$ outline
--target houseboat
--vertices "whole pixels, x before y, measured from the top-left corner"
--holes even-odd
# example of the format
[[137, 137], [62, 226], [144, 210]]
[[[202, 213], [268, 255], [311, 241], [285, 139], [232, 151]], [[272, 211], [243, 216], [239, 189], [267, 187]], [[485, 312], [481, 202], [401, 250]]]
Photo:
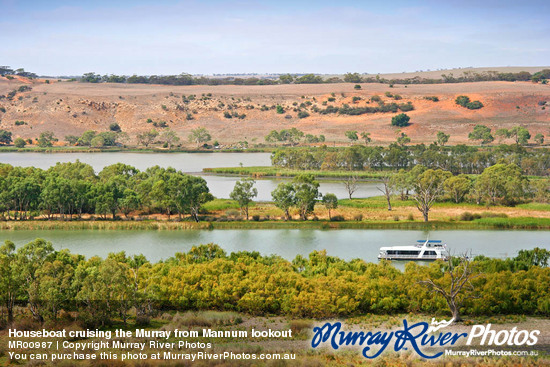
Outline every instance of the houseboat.
[[446, 245], [441, 243], [443, 241], [437, 240], [418, 240], [418, 244], [407, 246], [401, 246], [381, 247], [379, 252], [378, 259], [413, 261], [431, 261], [440, 259], [446, 261], [449, 256]]

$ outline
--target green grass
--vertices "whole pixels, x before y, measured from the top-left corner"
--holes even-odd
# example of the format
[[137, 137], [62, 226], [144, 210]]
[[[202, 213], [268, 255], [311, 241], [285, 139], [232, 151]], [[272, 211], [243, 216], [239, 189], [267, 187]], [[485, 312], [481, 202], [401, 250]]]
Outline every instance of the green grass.
[[479, 226], [487, 226], [492, 228], [503, 229], [550, 229], [550, 218], [517, 217], [511, 218], [487, 217], [489, 218], [483, 218], [477, 219], [471, 222], [481, 225]]
[[387, 172], [369, 171], [334, 171], [312, 170], [304, 170], [290, 169], [268, 166], [253, 166], [251, 167], [233, 167], [207, 168], [203, 169], [204, 172], [209, 173], [232, 175], [240, 175], [258, 177], [293, 177], [302, 174], [311, 174], [317, 177], [332, 178], [346, 178], [350, 176], [356, 176], [362, 179], [377, 179], [388, 173]]
[[526, 209], [530, 210], [549, 211], [550, 211], [550, 203], [540, 203], [530, 202], [532, 203], [528, 203], [517, 205], [518, 208]]
[[[385, 196], [376, 196], [368, 198], [360, 199], [355, 199], [351, 200], [347, 199], [343, 199], [339, 200], [339, 206], [344, 207], [357, 208], [380, 209], [387, 209], [387, 202]], [[415, 206], [415, 202], [412, 200], [401, 200], [394, 196], [391, 200], [392, 207], [406, 207]]]

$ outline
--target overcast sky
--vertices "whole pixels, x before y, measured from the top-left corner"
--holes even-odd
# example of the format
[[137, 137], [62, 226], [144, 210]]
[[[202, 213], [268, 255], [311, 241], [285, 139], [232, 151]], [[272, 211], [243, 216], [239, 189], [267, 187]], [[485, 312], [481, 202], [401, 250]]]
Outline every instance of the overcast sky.
[[195, 74], [234, 73], [344, 73], [350, 71], [374, 73], [396, 72], [459, 67], [512, 66], [541, 66], [550, 64], [550, 1], [466, 0], [412, 1], [386, 0], [248, 1], [151, 1], [147, 0], [43, 1], [0, 0], [0, 65], [19, 67], [43, 75], [78, 75], [92, 71], [102, 74], [177, 74], [184, 72]]

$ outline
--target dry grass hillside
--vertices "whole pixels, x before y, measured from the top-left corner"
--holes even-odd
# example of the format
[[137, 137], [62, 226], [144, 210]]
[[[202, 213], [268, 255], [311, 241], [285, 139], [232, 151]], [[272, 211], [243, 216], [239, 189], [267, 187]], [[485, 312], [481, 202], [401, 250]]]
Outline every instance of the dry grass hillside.
[[[354, 116], [313, 112], [314, 105], [323, 110], [328, 106], [374, 107], [378, 104], [369, 100], [377, 94], [386, 103], [413, 103], [414, 111], [406, 112], [411, 118], [411, 125], [402, 129], [416, 143], [433, 141], [438, 130], [451, 134], [450, 144], [467, 142], [467, 136], [475, 124], [484, 124], [494, 129], [522, 125], [528, 128], [533, 136], [538, 132], [550, 136], [550, 85], [536, 84], [529, 82], [481, 82], [473, 83], [396, 86], [392, 88], [384, 84], [362, 84], [360, 90], [354, 90], [354, 84], [286, 85], [262, 86], [162, 86], [158, 85], [98, 84], [51, 81], [48, 85], [44, 80], [8, 79], [0, 77], [0, 95], [5, 95], [26, 85], [32, 89], [18, 92], [11, 98], [0, 99], [0, 128], [12, 131], [14, 137], [35, 138], [43, 131], [52, 130], [61, 141], [65, 135], [79, 135], [87, 130], [106, 131], [111, 123], [116, 122], [130, 138], [129, 143], [135, 143], [137, 134], [153, 128], [148, 119], [157, 122], [163, 121], [185, 141], [190, 130], [200, 126], [207, 128], [214, 139], [223, 144], [246, 140], [251, 144], [264, 142], [264, 138], [271, 130], [295, 127], [307, 133], [326, 136], [327, 142], [346, 143], [345, 130], [369, 131], [374, 143], [386, 144], [395, 140], [397, 129], [389, 124], [395, 113], [377, 113]], [[473, 100], [480, 100], [485, 106], [478, 110], [469, 110], [454, 103], [457, 95], [467, 95]], [[301, 110], [307, 111], [311, 116], [299, 119], [297, 110], [303, 102]], [[401, 96], [400, 100], [385, 96], [386, 91]], [[439, 102], [427, 101], [424, 96], [438, 96]], [[282, 114], [277, 113], [275, 105], [282, 105], [286, 111]], [[224, 118], [225, 112], [245, 117]], [[23, 121], [27, 124], [16, 126], [14, 121]], [[548, 101], [546, 106], [540, 105], [544, 101]]]

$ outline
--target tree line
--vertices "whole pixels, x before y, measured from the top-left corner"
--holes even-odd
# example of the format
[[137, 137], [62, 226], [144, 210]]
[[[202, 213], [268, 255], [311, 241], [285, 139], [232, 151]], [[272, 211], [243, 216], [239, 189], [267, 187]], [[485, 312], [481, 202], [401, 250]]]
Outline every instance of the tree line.
[[107, 166], [97, 175], [90, 165], [77, 161], [73, 163], [58, 163], [46, 170], [33, 167], [14, 167], [8, 164], [0, 164], [0, 214], [2, 218], [20, 220], [28, 219], [41, 213], [50, 218], [57, 216], [63, 219], [81, 218], [83, 214], [95, 214], [106, 220], [110, 215], [113, 220], [120, 214], [127, 216], [134, 211], [165, 214], [169, 216], [177, 214], [180, 218], [189, 214], [195, 221], [199, 221], [199, 214], [203, 204], [213, 199], [204, 179], [185, 174], [172, 168], [164, 168], [156, 166], [140, 171], [134, 167], [120, 163]]
[[[72, 254], [67, 250], [55, 251], [51, 243], [41, 239], [37, 239], [18, 248], [8, 240], [0, 248], [0, 287], [1, 321], [11, 323], [15, 318], [15, 307], [26, 307], [36, 322], [57, 321], [62, 312], [76, 312], [78, 321], [85, 327], [109, 326], [115, 319], [125, 323], [132, 317], [139, 324], [146, 324], [162, 310], [218, 310], [237, 311], [255, 315], [288, 315], [294, 317], [319, 318], [350, 316], [360, 314], [427, 313], [441, 315], [447, 314], [448, 308], [443, 297], [434, 294], [420, 282], [428, 278], [441, 287], [448, 288], [452, 280], [444, 262], [438, 261], [426, 267], [410, 262], [402, 273], [388, 262], [368, 263], [360, 259], [346, 261], [326, 254], [325, 250], [312, 252], [309, 257], [297, 256], [290, 262], [276, 255], [263, 256], [256, 252], [243, 251], [229, 254], [215, 244], [201, 245], [157, 263], [150, 262], [142, 255], [129, 256], [122, 252], [109, 254], [105, 259]], [[550, 252], [536, 248], [520, 251], [518, 257], [502, 260], [478, 256], [471, 262], [471, 269], [480, 275], [470, 280], [476, 297], [464, 299], [461, 312], [470, 315], [495, 315], [508, 314], [550, 316], [550, 269], [548, 263]]]
[[106, 82], [113, 83], [146, 84], [182, 85], [263, 85], [288, 84], [354, 83], [368, 83], [401, 84], [428, 84], [491, 81], [529, 81], [546, 83], [550, 76], [550, 68], [532, 74], [526, 71], [514, 73], [506, 73], [493, 71], [479, 72], [464, 71], [462, 75], [455, 77], [452, 73], [442, 74], [440, 78], [426, 78], [420, 77], [387, 79], [380, 76], [356, 73], [346, 73], [341, 77], [325, 77], [314, 74], [284, 74], [277, 77], [250, 77], [246, 78], [232, 77], [216, 77], [196, 76], [185, 73], [177, 75], [154, 75], [150, 76], [136, 75], [129, 76], [109, 74], [103, 75], [92, 72], [86, 73], [79, 79], [83, 82], [96, 83]]
[[[549, 148], [528, 149], [519, 145], [501, 145], [483, 148], [465, 145], [445, 146], [435, 143], [429, 145], [421, 144], [409, 146], [404, 144], [392, 143], [389, 147], [357, 145], [344, 148], [333, 148], [325, 146], [317, 147], [279, 148], [273, 151], [271, 157], [271, 164], [277, 167], [302, 170], [326, 170], [357, 171], [372, 170], [377, 171], [409, 169], [419, 164], [431, 169], [442, 169], [450, 172], [454, 175], [461, 174], [480, 174], [487, 168], [498, 163], [517, 164], [525, 175], [546, 176], [550, 175], [550, 152]], [[286, 140], [295, 142], [296, 138]], [[369, 136], [365, 133], [366, 141]], [[446, 137], [440, 136], [442, 141]]]

